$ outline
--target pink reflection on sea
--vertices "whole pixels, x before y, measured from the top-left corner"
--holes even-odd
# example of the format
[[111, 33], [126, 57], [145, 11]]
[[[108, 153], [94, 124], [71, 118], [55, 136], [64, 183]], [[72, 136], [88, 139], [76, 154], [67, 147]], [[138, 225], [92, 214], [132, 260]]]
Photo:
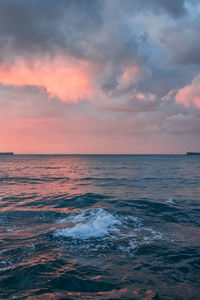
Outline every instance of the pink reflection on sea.
[[[66, 194], [66, 195], [83, 194], [88, 192], [87, 183], [83, 182], [83, 179], [91, 176], [90, 161], [85, 158], [77, 157], [59, 157], [59, 159], [55, 156], [42, 157], [42, 159], [37, 159], [39, 158], [34, 156], [28, 161], [22, 156], [16, 156], [14, 161], [1, 161], [1, 177], [0, 196], [7, 198], [26, 198], [32, 197], [36, 200], [46, 197], [53, 197], [51, 196]], [[11, 209], [15, 209], [16, 207], [15, 203], [10, 199], [9, 204]], [[24, 205], [24, 202], [19, 204]]]

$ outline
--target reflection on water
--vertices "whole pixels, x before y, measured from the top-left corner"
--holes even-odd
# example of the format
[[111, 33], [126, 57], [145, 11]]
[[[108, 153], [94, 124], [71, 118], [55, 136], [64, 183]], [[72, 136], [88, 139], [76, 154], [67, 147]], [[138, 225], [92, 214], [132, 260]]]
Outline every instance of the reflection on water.
[[0, 157], [0, 298], [29, 299], [198, 299], [200, 294], [199, 287], [199, 231], [200, 159], [196, 157], [159, 155], [128, 156], [116, 155], [89, 156], [77, 155], [62, 156], [46, 155], [17, 155], [12, 157]]

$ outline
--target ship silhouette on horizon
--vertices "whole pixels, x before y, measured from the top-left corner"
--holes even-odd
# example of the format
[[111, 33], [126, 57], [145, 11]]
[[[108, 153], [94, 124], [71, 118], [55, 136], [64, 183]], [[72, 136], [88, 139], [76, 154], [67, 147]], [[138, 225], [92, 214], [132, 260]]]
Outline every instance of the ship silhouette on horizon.
[[14, 153], [12, 152], [0, 152], [0, 155], [14, 155]]
[[188, 151], [187, 150], [186, 155], [200, 155], [200, 152], [194, 152]]

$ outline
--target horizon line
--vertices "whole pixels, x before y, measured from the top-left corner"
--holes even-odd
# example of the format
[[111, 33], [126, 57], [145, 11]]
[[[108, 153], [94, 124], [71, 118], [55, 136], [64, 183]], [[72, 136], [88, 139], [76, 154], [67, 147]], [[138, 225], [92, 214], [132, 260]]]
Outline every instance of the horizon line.
[[[15, 153], [13, 152], [14, 155], [182, 155], [186, 154], [186, 152], [184, 153]], [[0, 153], [2, 153], [1, 151]]]

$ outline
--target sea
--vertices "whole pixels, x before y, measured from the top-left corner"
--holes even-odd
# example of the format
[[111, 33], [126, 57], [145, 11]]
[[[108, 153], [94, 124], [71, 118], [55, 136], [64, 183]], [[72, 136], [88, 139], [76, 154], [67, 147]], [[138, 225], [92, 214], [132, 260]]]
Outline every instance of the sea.
[[139, 299], [149, 300], [154, 299], [200, 299], [200, 156], [174, 155], [17, 155], [5, 156], [1, 155], [0, 160], [0, 299]]

